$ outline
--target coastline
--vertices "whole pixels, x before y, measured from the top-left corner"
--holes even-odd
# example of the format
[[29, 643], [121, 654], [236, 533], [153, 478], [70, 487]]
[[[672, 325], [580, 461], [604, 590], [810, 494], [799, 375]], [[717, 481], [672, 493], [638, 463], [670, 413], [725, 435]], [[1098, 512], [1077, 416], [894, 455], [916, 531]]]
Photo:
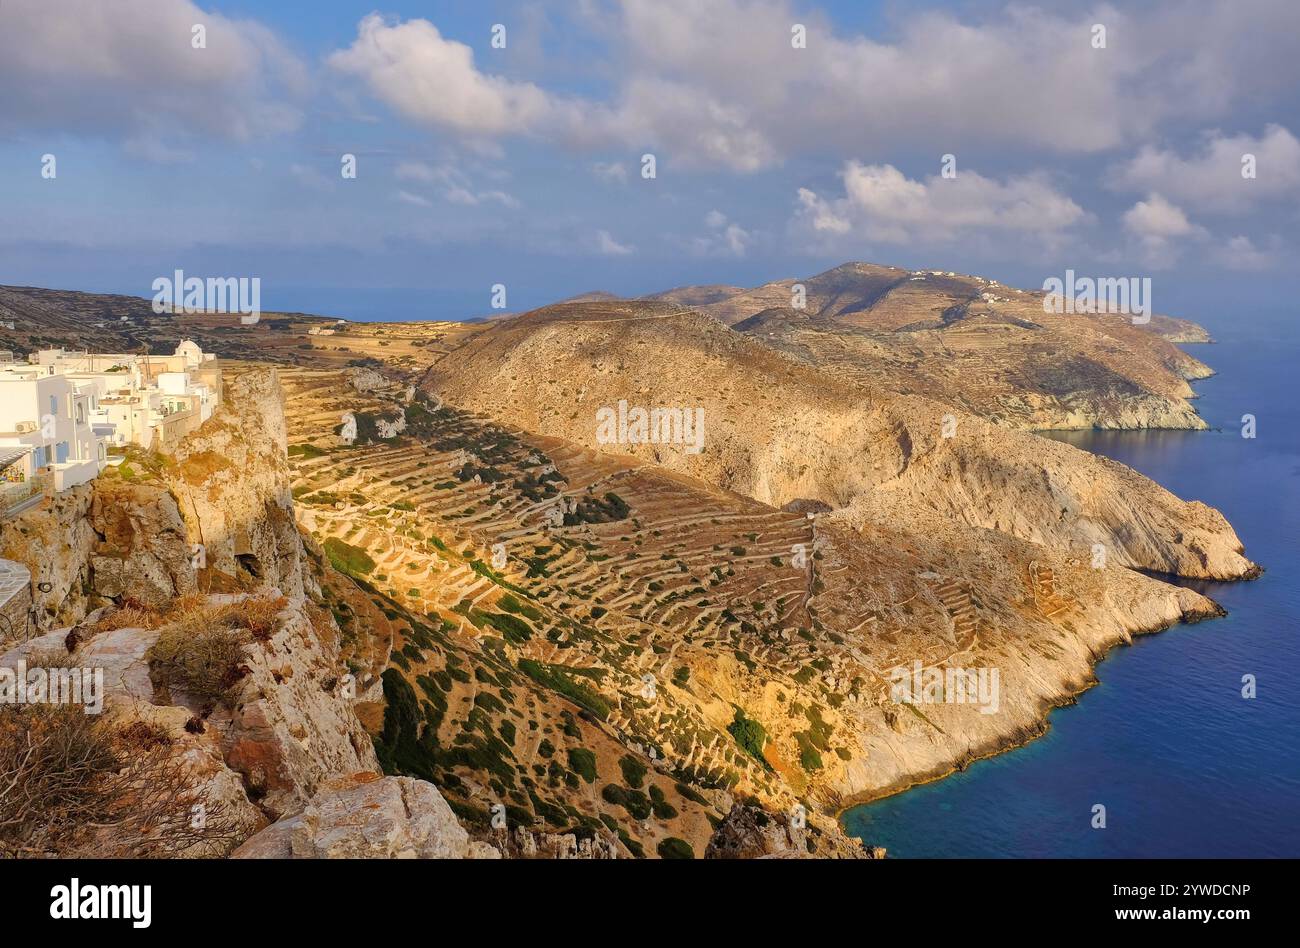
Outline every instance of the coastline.
[[[1080, 697], [1099, 683], [1095, 670], [1117, 647], [1131, 645], [1134, 637], [1160, 634], [1180, 624], [1192, 624], [1224, 617], [1229, 613], [1216, 600], [1204, 596], [1215, 608], [1210, 612], [1185, 611], [1182, 616], [1174, 620], [1120, 634], [1105, 642], [1094, 653], [1083, 680], [1062, 690], [1058, 696], [1042, 703], [1037, 721], [1017, 727], [1003, 735], [992, 737], [949, 765], [933, 768], [894, 782], [878, 789], [845, 795], [834, 809], [834, 820], [847, 832], [843, 817], [849, 810], [896, 796], [914, 788], [937, 782], [967, 769], [974, 763], [1015, 751], [1046, 735], [1051, 728], [1050, 715], [1056, 709], [1076, 705]], [[1206, 581], [1136, 568], [1134, 572], [1165, 584], [1200, 592], [1198, 586]], [[1033, 429], [1034, 433], [1047, 437], [1053, 432], [1074, 433], [1085, 431], [1114, 432], [1124, 429], [1095, 426], [1091, 428], [1057, 428]], [[1256, 563], [1244, 573], [1225, 582], [1251, 582], [1264, 574], [1266, 568]], [[1181, 428], [1137, 428], [1130, 431], [1190, 431], [1199, 429]], [[1218, 340], [1207, 338], [1178, 345], [1215, 345]], [[1203, 381], [1219, 376], [1219, 371], [1210, 369], [1207, 375], [1188, 381]], [[1200, 398], [1200, 392], [1193, 392], [1192, 399]], [[1207, 422], [1203, 430], [1214, 430]]]
[[[1050, 729], [1050, 713], [1056, 709], [1077, 704], [1080, 697], [1099, 683], [1095, 670], [1117, 647], [1130, 646], [1135, 637], [1159, 634], [1181, 624], [1192, 624], [1224, 617], [1229, 613], [1214, 600], [1208, 600], [1215, 607], [1209, 612], [1187, 611], [1180, 617], [1171, 621], [1121, 634], [1095, 652], [1083, 679], [1041, 705], [1038, 719], [1031, 724], [1021, 725], [1001, 736], [995, 736], [962, 756], [953, 764], [920, 773], [878, 789], [844, 796], [837, 805], [833, 814], [837, 822], [847, 833], [843, 817], [849, 810], [898, 795], [916, 787], [936, 782], [969, 768], [974, 763], [1016, 750], [1045, 735]], [[1240, 581], [1251, 581], [1263, 572], [1261, 568], [1257, 574], [1242, 577]]]

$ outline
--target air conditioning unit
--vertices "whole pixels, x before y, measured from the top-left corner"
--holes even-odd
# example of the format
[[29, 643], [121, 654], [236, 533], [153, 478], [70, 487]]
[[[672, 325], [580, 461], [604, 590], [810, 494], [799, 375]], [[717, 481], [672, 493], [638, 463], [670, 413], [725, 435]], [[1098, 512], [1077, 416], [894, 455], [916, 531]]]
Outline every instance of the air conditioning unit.
[[25, 421], [16, 423], [15, 431], [20, 434], [29, 433], [37, 430], [39, 426], [37, 422], [31, 421]]

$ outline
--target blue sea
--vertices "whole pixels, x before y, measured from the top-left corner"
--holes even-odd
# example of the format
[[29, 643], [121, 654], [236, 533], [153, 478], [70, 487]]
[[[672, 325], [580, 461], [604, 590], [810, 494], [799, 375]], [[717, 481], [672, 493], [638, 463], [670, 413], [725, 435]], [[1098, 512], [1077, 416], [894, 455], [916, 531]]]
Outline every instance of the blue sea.
[[[1193, 584], [1228, 609], [1227, 618], [1178, 627], [1112, 650], [1096, 670], [1100, 683], [1072, 705], [1051, 712], [1049, 733], [1023, 747], [974, 764], [966, 771], [848, 811], [842, 820], [848, 832], [887, 848], [892, 857], [1300, 857], [1300, 385], [1300, 312], [1280, 312], [1233, 321], [1204, 319], [1217, 343], [1184, 347], [1219, 373], [1197, 385], [1199, 411], [1214, 430], [1203, 432], [1075, 432], [1050, 436], [1123, 462], [1184, 497], [1220, 508], [1237, 530], [1249, 557], [1267, 569], [1254, 582]], [[1092, 807], [1106, 805], [1107, 828], [1092, 829]], [[1257, 698], [1242, 698], [1242, 676], [1256, 676]], [[1242, 415], [1256, 416], [1256, 438], [1242, 437]]]

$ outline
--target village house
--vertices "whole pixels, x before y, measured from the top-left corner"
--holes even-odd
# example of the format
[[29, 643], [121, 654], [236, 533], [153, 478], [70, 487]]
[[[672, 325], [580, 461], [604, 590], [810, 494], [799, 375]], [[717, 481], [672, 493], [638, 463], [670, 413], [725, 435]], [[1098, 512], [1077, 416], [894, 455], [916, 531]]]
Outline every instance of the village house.
[[191, 341], [184, 341], [170, 357], [135, 353], [93, 353], [48, 349], [32, 354], [27, 363], [0, 360], [0, 514], [11, 514], [39, 501], [46, 491], [59, 492], [91, 480], [111, 462], [109, 448], [132, 444], [165, 452], [213, 415], [221, 399], [221, 369], [216, 359]]

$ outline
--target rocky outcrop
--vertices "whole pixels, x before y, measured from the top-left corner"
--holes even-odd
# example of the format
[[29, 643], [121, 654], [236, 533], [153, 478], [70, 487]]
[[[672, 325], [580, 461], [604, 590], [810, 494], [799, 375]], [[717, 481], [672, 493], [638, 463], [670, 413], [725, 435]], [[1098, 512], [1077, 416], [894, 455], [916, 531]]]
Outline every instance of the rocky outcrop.
[[203, 545], [206, 568], [244, 577], [259, 585], [273, 586], [292, 596], [304, 593], [301, 546], [294, 518], [287, 463], [287, 441], [281, 388], [276, 370], [269, 368], [243, 372], [225, 380], [224, 399], [216, 414], [178, 446], [174, 461], [164, 472], [187, 524], [191, 542]]
[[67, 625], [79, 620], [90, 607], [90, 557], [97, 540], [89, 515], [93, 500], [94, 486], [87, 484], [62, 492], [14, 518], [0, 521], [0, 556], [23, 564], [30, 572], [34, 599], [36, 631]]
[[314, 625], [305, 600], [298, 598], [288, 603], [273, 635], [267, 641], [248, 647], [245, 665], [247, 671], [231, 697], [229, 717], [220, 710], [213, 715], [222, 731], [226, 759], [243, 777], [250, 791], [272, 819], [301, 808], [324, 782], [338, 775], [380, 770], [371, 741], [351, 708], [353, 696], [339, 658], [336, 633], [322, 613]]
[[91, 585], [98, 596], [117, 601], [128, 598], [155, 608], [163, 608], [175, 598], [196, 591], [195, 570], [185, 526], [174, 496], [161, 486], [128, 483], [120, 480], [102, 479], [95, 481], [89, 517], [97, 539], [90, 560]]
[[166, 771], [187, 773], [185, 793], [177, 802], [220, 830], [208, 838], [198, 838], [190, 845], [169, 855], [191, 858], [225, 856], [238, 841], [266, 825], [266, 816], [247, 796], [241, 775], [225, 763], [219, 734], [215, 730], [193, 727], [193, 711], [182, 706], [159, 703], [149, 672], [147, 653], [159, 637], [159, 631], [126, 627], [94, 634], [86, 630], [59, 629], [34, 638], [0, 655], [0, 668], [18, 668], [20, 662], [30, 668], [47, 660], [45, 656], [70, 654], [76, 666], [103, 671], [102, 710], [105, 722], [122, 729], [146, 727], [152, 743], [165, 745], [171, 759]]
[[581, 836], [570, 833], [536, 833], [517, 825], [512, 831], [498, 830], [486, 839], [475, 843], [476, 849], [472, 854], [474, 858], [559, 859], [595, 859], [602, 860], [619, 858], [619, 842], [611, 835], [586, 834]]
[[233, 858], [402, 858], [457, 859], [480, 855], [482, 849], [474, 844], [434, 785], [408, 777], [381, 777], [373, 773], [360, 773], [337, 779], [322, 789], [302, 811], [257, 833], [234, 851]]
[[737, 802], [718, 826], [708, 843], [705, 853], [705, 859], [808, 858], [859, 859], [885, 858], [885, 849], [878, 847], [864, 847], [861, 842], [847, 837], [836, 827], [820, 830], [787, 813], [771, 813], [754, 804]]

